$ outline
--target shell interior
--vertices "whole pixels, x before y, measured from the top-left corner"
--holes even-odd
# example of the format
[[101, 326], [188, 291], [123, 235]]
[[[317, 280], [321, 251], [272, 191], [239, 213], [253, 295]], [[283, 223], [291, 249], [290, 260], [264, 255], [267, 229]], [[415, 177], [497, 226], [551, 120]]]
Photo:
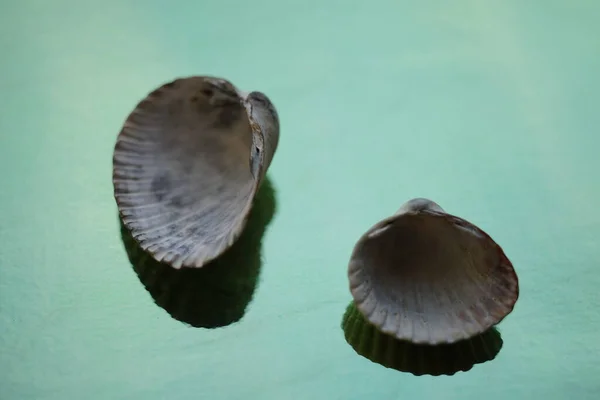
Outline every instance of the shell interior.
[[399, 213], [375, 225], [359, 241], [355, 247], [348, 269], [350, 288], [357, 307], [367, 320], [383, 332], [400, 339], [423, 344], [451, 343], [480, 334], [498, 323], [511, 312], [517, 300], [519, 291], [517, 277], [511, 263], [502, 250], [484, 231], [464, 220], [432, 207], [405, 210], [401, 209]]
[[248, 98], [228, 81], [218, 78], [197, 76], [175, 80], [156, 89], [140, 102], [127, 119], [117, 139], [113, 159], [113, 180], [115, 197], [123, 222], [144, 251], [149, 252], [157, 261], [166, 263], [175, 268], [188, 267], [201, 267], [221, 254], [238, 238], [244, 226], [258, 187], [266, 171], [264, 149], [254, 149], [253, 143], [264, 140], [262, 126], [254, 121], [247, 112]]

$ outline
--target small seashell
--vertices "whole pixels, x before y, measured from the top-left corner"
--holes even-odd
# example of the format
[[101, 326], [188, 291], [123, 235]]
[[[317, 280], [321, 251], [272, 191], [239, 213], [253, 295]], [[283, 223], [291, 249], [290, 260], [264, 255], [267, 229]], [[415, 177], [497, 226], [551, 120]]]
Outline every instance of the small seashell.
[[279, 119], [274, 106], [265, 95], [259, 92], [243, 93], [227, 80], [204, 76], [194, 76], [175, 80], [156, 89], [138, 104], [128, 117], [117, 139], [113, 157], [113, 179], [115, 199], [123, 222], [144, 251], [149, 252], [156, 261], [163, 262], [176, 269], [183, 267], [202, 267], [220, 255], [235, 242], [243, 230], [254, 198], [272, 160], [279, 141]]
[[354, 303], [350, 303], [343, 317], [342, 326], [347, 343], [360, 355], [373, 362], [389, 368], [419, 376], [424, 375], [438, 376], [443, 375], [453, 375], [460, 371], [466, 372], [475, 365], [493, 360], [497, 356], [503, 345], [503, 341], [499, 332], [493, 327], [483, 333], [468, 339], [449, 344], [431, 345], [417, 344], [397, 339], [392, 336], [378, 331], [376, 327], [366, 321], [363, 315], [355, 307]]
[[423, 344], [451, 343], [481, 334], [500, 322], [512, 311], [519, 295], [518, 279], [511, 263], [499, 245], [482, 230], [465, 220], [446, 213], [438, 204], [426, 199], [413, 199], [404, 204], [396, 214], [376, 224], [363, 235], [355, 246], [348, 268], [350, 288], [356, 306], [369, 322], [381, 331], [398, 339]]
[[246, 225], [238, 240], [220, 256], [208, 263], [202, 268], [193, 268], [173, 269], [169, 264], [156, 261], [149, 253], [143, 251], [139, 244], [133, 238], [121, 220], [121, 237], [129, 259], [136, 274], [157, 305], [167, 311], [172, 318], [194, 327], [212, 329], [227, 326], [242, 319], [251, 300], [258, 282], [261, 265], [261, 241], [267, 227], [274, 215], [276, 206], [275, 192], [267, 176], [257, 194]]

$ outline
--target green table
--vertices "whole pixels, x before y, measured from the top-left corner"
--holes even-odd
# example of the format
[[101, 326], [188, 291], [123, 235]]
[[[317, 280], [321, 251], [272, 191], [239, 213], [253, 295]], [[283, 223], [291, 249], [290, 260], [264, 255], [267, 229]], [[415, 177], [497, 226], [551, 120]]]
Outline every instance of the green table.
[[[116, 399], [324, 399], [598, 399], [600, 395], [599, 331], [600, 242], [599, 181], [600, 3], [596, 1], [352, 1], [126, 1], [108, 0], [94, 5], [74, 0], [3, 0], [0, 5], [0, 168], [3, 174], [0, 205], [0, 400]], [[115, 138], [126, 115], [149, 90], [178, 76], [212, 74], [226, 77], [245, 90], [264, 90], [278, 107], [282, 124], [281, 143], [269, 172], [277, 197], [277, 211], [264, 236], [259, 284], [241, 322], [219, 329], [192, 328], [172, 318], [147, 292], [130, 265], [121, 240], [111, 181], [111, 159]], [[363, 232], [412, 197], [427, 197], [489, 232], [503, 247], [519, 273], [521, 296], [513, 313], [499, 326], [505, 344], [496, 359], [450, 377], [417, 377], [380, 366], [357, 355], [345, 341], [339, 324], [350, 297], [345, 270], [353, 245]]]

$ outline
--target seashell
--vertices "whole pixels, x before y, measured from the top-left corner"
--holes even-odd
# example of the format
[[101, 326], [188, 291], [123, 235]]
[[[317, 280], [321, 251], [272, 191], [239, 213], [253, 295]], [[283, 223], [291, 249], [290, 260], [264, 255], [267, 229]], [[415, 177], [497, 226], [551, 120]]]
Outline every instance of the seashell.
[[419, 376], [426, 375], [438, 376], [443, 375], [453, 375], [460, 371], [467, 372], [475, 365], [493, 360], [501, 350], [503, 343], [501, 336], [497, 329], [493, 327], [479, 335], [449, 344], [432, 345], [416, 344], [398, 339], [390, 335], [381, 332], [374, 326], [368, 323], [352, 302], [349, 304], [343, 317], [342, 326], [347, 343], [360, 355], [373, 362], [389, 368]]
[[277, 149], [279, 137], [279, 121], [277, 112], [268, 98], [260, 92], [243, 93], [227, 80], [205, 76], [195, 76], [173, 80], [153, 91], [137, 105], [126, 120], [117, 140], [113, 157], [113, 176], [114, 194], [120, 215], [125, 225], [144, 251], [150, 253], [155, 260], [167, 264], [176, 269], [183, 267], [202, 267], [220, 255], [235, 242], [244, 228], [253, 200]]
[[238, 240], [220, 256], [208, 263], [202, 268], [192, 268], [174, 269], [169, 264], [156, 261], [149, 253], [145, 252], [127, 229], [121, 219], [121, 237], [129, 259], [136, 274], [157, 305], [167, 311], [172, 318], [194, 327], [211, 329], [227, 326], [241, 320], [245, 314], [257, 286], [261, 265], [261, 241], [267, 227], [274, 215], [276, 206], [275, 192], [267, 176], [255, 198], [254, 204], [249, 214], [248, 221]]
[[499, 245], [487, 233], [465, 220], [446, 213], [438, 204], [426, 199], [413, 199], [404, 204], [396, 214], [376, 224], [363, 235], [355, 246], [348, 268], [350, 290], [357, 308], [377, 329], [398, 339], [423, 344], [451, 343], [481, 334], [500, 322], [513, 310], [519, 294], [518, 278], [511, 263]]

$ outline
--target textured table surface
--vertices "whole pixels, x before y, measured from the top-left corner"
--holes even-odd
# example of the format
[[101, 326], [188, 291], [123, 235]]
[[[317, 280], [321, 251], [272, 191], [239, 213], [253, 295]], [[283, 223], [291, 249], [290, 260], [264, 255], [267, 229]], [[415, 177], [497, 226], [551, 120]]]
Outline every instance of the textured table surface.
[[[597, 399], [599, 395], [600, 266], [599, 155], [600, 97], [600, 4], [596, 1], [352, 1], [145, 1], [5, 0], [0, 3], [0, 149], [0, 389], [1, 400], [115, 399], [445, 399]], [[258, 89], [268, 94], [279, 110], [282, 126], [280, 146], [268, 175], [277, 189], [277, 212], [263, 240], [263, 264], [254, 298], [241, 322], [222, 329], [209, 330], [187, 327], [156, 305], [131, 268], [121, 241], [111, 182], [111, 157], [115, 138], [126, 115], [147, 91], [176, 77], [198, 74], [222, 75], [246, 90]], [[345, 341], [339, 324], [350, 298], [345, 269], [354, 243], [365, 230], [413, 197], [427, 197], [489, 232], [504, 248], [520, 276], [521, 296], [513, 313], [500, 326], [505, 346], [495, 360], [451, 377], [418, 377], [385, 368], [358, 356]]]

